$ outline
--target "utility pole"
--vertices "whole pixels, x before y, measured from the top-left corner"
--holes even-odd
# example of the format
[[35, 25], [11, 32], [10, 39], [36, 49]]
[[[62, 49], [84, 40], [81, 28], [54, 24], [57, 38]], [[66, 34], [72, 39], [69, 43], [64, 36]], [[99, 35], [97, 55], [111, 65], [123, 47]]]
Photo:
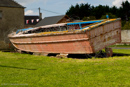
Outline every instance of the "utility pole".
[[38, 10], [39, 9], [39, 17], [41, 12], [40, 11], [41, 10], [39, 6]]
[[39, 6], [38, 10], [39, 9], [39, 19], [41, 22], [42, 18], [42, 13], [40, 11], [41, 10]]

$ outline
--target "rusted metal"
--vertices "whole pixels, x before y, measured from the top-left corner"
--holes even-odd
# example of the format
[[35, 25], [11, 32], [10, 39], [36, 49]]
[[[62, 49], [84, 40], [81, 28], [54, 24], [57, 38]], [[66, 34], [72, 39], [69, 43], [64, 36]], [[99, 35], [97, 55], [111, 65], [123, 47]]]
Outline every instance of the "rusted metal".
[[111, 57], [113, 54], [112, 48], [105, 48], [106, 53], [106, 57]]
[[68, 54], [89, 54], [94, 53], [105, 48], [106, 47], [110, 45], [111, 45], [122, 42], [121, 41], [121, 20], [119, 19], [114, 19], [116, 20], [102, 22], [81, 30], [77, 30], [77, 26], [78, 27], [76, 24], [75, 29], [78, 31], [66, 31], [53, 33], [47, 32], [49, 33], [40, 33], [24, 35], [9, 36], [10, 40], [17, 49], [29, 52], [40, 53], [44, 53], [45, 55], [49, 53], [53, 53]]

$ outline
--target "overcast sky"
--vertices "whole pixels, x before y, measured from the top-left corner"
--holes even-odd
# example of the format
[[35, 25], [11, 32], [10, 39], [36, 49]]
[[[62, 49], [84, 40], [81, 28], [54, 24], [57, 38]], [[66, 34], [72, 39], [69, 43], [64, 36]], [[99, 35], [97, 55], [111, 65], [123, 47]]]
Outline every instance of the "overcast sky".
[[[71, 5], [76, 5], [77, 3], [81, 4], [79, 3], [87, 3], [92, 5], [97, 6], [100, 4], [103, 5], [107, 5], [112, 6], [114, 5], [118, 7], [121, 5], [122, 1], [127, 1], [125, 0], [14, 0], [16, 1], [20, 4], [24, 6], [25, 8], [26, 6], [25, 11], [25, 15], [39, 15], [38, 7], [39, 8], [40, 6], [43, 18], [45, 17], [52, 16], [60, 15], [64, 15]], [[128, 0], [129, 1], [130, 3], [130, 0]]]

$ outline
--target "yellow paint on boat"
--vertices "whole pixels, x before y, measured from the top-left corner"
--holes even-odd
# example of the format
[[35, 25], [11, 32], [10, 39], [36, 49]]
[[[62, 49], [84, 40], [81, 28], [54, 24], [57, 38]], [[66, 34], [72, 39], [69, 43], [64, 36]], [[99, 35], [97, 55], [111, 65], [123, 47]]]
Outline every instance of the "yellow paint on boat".
[[100, 23], [91, 24], [90, 27], [84, 28], [86, 29], [78, 30], [72, 30], [60, 31], [47, 32], [43, 32], [36, 34], [38, 35], [42, 35], [55, 34], [65, 33], [72, 32], [78, 32], [88, 30], [98, 26], [102, 24], [104, 24], [108, 22], [110, 22], [115, 20], [117, 19], [107, 19], [102, 22]]

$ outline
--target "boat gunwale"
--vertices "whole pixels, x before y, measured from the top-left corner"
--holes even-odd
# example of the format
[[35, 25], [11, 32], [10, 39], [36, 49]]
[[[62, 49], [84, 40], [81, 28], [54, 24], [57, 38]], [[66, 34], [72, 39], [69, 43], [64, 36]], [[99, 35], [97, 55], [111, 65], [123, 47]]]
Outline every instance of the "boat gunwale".
[[100, 22], [103, 24], [98, 25], [87, 30], [88, 31], [92, 30], [103, 25], [113, 23], [111, 22], [121, 21], [121, 18], [117, 18], [116, 20], [110, 21], [104, 23]]
[[63, 32], [61, 33], [54, 33], [46, 34], [42, 34], [38, 33], [40, 34], [35, 33], [29, 36], [29, 34], [25, 36], [24, 37], [24, 33], [23, 36], [19, 36], [11, 37], [12, 36], [8, 37], [11, 39], [20, 38], [27, 38], [38, 37], [42, 37], [51, 36], [55, 36], [66, 35], [79, 34], [85, 33], [85, 31], [75, 32], [76, 31], [73, 31], [64, 33]]

